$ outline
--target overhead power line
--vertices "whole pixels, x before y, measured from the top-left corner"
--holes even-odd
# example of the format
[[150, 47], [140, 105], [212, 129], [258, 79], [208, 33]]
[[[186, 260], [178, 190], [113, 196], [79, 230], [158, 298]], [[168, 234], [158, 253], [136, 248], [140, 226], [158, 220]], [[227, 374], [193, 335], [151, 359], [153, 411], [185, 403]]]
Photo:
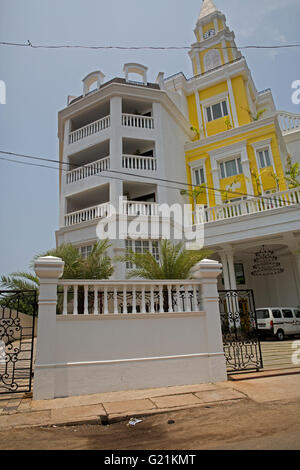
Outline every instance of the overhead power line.
[[[105, 173], [114, 173], [126, 176], [132, 176], [149, 180], [153, 182], [169, 183], [170, 184], [180, 185], [180, 187], [169, 186], [164, 184], [156, 183], [157, 186], [164, 187], [169, 189], [182, 190], [182, 186], [188, 187], [190, 190], [199, 186], [184, 182], [179, 181], [148, 176], [114, 170], [104, 170], [99, 174], [92, 175], [98, 177], [110, 179], [124, 180], [124, 178], [106, 175]], [[83, 166], [78, 164], [63, 162], [56, 159], [52, 159], [23, 154], [0, 150], [0, 154], [8, 155], [36, 160], [44, 162], [49, 162], [59, 164], [58, 167], [34, 163], [24, 162], [17, 160], [11, 160], [0, 156], [0, 160], [21, 164], [39, 167], [42, 167], [69, 172], [69, 168], [62, 168], [62, 165], [72, 166], [76, 168], [83, 168]], [[232, 194], [237, 196], [253, 198], [270, 201], [270, 197], [261, 195], [252, 195], [247, 193], [243, 193], [233, 190], [223, 190], [219, 188], [210, 187], [206, 185], [204, 189], [214, 193], [216, 192], [225, 194]], [[286, 203], [282, 198], [277, 200]]]
[[[35, 49], [76, 49], [99, 50], [190, 50], [192, 46], [130, 46], [108, 45], [95, 46], [78, 44], [62, 44], [58, 45], [52, 44], [34, 44], [29, 40], [25, 43], [10, 42], [0, 41], [0, 46], [28, 47]], [[219, 49], [234, 49], [238, 50], [255, 49], [281, 49], [300, 48], [300, 44], [285, 44], [283, 45], [248, 45], [239, 47], [235, 46], [223, 46], [217, 48]]]

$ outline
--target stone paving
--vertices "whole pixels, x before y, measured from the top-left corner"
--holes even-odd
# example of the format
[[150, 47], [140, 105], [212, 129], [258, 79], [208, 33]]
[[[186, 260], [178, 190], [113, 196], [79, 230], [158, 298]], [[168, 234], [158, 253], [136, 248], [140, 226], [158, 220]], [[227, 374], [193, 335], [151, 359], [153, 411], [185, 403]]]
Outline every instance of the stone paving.
[[202, 384], [117, 392], [109, 392], [98, 394], [59, 398], [48, 400], [34, 400], [24, 394], [0, 396], [0, 430], [16, 427], [49, 426], [67, 424], [112, 422], [134, 417], [143, 416], [196, 407], [213, 406], [240, 400], [252, 400], [258, 403], [300, 399], [300, 368], [296, 374], [290, 375], [267, 376], [262, 373], [251, 378], [250, 373], [247, 378], [214, 384]]

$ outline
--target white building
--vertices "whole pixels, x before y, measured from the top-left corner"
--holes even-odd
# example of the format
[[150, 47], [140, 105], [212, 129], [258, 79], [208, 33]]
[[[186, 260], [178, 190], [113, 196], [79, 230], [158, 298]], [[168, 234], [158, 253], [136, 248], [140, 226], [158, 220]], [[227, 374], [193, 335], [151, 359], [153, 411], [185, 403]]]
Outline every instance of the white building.
[[[211, 0], [204, 0], [195, 31], [196, 43], [192, 45], [190, 53], [194, 76], [187, 80], [182, 72], [164, 80], [163, 73], [159, 73], [155, 84], [147, 81], [147, 68], [140, 64], [131, 63], [124, 66], [124, 78], [115, 78], [105, 83], [102, 71], [93, 72], [84, 78], [82, 97], [69, 97], [67, 107], [59, 112], [59, 136], [61, 165], [60, 182], [60, 226], [57, 232], [57, 244], [72, 242], [86, 255], [97, 240], [96, 228], [99, 221], [111, 213], [109, 203], [118, 209], [115, 218], [144, 216], [145, 220], [157, 220], [160, 204], [183, 204], [187, 202], [180, 194], [180, 181], [194, 186], [205, 185], [205, 193], [200, 201], [202, 208], [195, 208], [194, 226], [204, 225], [204, 244], [215, 252], [213, 257], [222, 262], [224, 282], [220, 280], [219, 289], [253, 288], [257, 306], [272, 305], [300, 305], [300, 188], [289, 189], [284, 175], [287, 155], [300, 162], [300, 116], [276, 110], [271, 90], [257, 91], [245, 59], [235, 46], [234, 35], [226, 25], [226, 19]], [[137, 240], [127, 241], [123, 239], [112, 240], [112, 256], [120, 254], [128, 246], [140, 251], [151, 249], [156, 255], [158, 234], [149, 236], [149, 230], [142, 230]], [[275, 263], [279, 263], [278, 273], [266, 276], [257, 276], [253, 268], [255, 253], [261, 251], [264, 245], [263, 256], [272, 249]], [[126, 266], [117, 262], [114, 278], [126, 277]], [[140, 81], [131, 81], [132, 74], [139, 74]], [[166, 224], [174, 224], [166, 217]]]

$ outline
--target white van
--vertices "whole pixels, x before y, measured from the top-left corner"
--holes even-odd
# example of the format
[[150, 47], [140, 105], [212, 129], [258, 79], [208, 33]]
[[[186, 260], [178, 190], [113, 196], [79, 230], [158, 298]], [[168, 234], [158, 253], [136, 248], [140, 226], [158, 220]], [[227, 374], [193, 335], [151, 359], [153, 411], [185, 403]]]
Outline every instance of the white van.
[[265, 308], [260, 308], [256, 310], [257, 318], [258, 330], [261, 338], [269, 336], [275, 336], [279, 341], [283, 341], [286, 335], [287, 336], [300, 334], [300, 309], [292, 307], [267, 307]]

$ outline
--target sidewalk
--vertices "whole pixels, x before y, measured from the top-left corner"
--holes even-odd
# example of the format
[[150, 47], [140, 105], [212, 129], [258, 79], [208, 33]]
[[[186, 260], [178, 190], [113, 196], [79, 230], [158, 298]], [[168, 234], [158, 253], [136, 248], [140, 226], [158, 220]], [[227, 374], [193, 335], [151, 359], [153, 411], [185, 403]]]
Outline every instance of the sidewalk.
[[300, 399], [300, 369], [298, 374], [245, 379], [238, 381], [230, 381], [214, 384], [203, 384], [118, 392], [107, 393], [34, 401], [30, 398], [14, 395], [0, 397], [0, 430], [11, 428], [38, 426], [47, 426], [86, 423], [105, 424], [136, 417], [186, 409], [194, 407], [209, 407], [239, 400], [251, 400], [258, 403]]

